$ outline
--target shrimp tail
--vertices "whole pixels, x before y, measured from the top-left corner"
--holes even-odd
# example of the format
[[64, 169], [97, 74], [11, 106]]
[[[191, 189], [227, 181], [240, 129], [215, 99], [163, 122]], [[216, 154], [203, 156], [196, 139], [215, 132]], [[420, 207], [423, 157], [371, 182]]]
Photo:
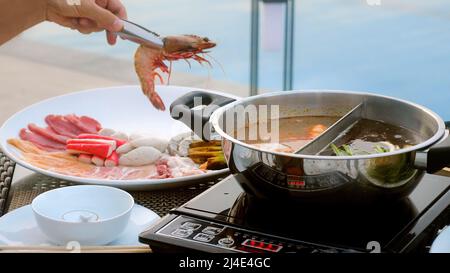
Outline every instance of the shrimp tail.
[[162, 99], [157, 92], [150, 92], [149, 94], [148, 92], [148, 97], [153, 106], [159, 110], [164, 111], [166, 110], [165, 105]]

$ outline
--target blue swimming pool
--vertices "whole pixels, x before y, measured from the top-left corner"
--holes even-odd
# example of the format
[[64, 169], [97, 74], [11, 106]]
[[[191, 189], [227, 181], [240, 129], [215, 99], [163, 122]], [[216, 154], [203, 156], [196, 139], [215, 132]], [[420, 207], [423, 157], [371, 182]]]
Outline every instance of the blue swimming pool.
[[[450, 2], [445, 0], [345, 0], [296, 0], [295, 16], [294, 89], [326, 88], [370, 91], [403, 98], [426, 105], [450, 121], [450, 76]], [[219, 43], [212, 55], [224, 66], [225, 74], [217, 67], [209, 72], [214, 79], [231, 81], [249, 85], [250, 37], [250, 0], [123, 0], [128, 9], [129, 18], [162, 34], [193, 33], [205, 35]], [[131, 59], [136, 45], [123, 42], [114, 47], [105, 46], [103, 33], [85, 37], [51, 25], [42, 25], [25, 34], [30, 38], [125, 59]], [[281, 88], [282, 56], [281, 48], [262, 45], [260, 53], [260, 87], [277, 91]], [[178, 71], [184, 71], [207, 76], [209, 71], [197, 64], [190, 69], [183, 61], [174, 67]], [[260, 24], [266, 28], [277, 27], [276, 15], [265, 16], [263, 11]], [[263, 38], [277, 45], [276, 36]], [[267, 29], [262, 29], [262, 35], [272, 35]]]

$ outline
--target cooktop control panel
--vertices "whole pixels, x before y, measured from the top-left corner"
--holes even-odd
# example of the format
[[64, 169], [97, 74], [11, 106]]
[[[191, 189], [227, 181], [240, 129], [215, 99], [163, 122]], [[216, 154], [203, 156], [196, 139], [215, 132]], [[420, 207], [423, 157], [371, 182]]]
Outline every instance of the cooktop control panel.
[[246, 231], [226, 225], [219, 224], [215, 222], [210, 222], [186, 216], [178, 216], [155, 233], [158, 235], [191, 243], [183, 245], [197, 244], [201, 244], [208, 247], [231, 250], [236, 252], [257, 253], [326, 253], [349, 252], [346, 250], [305, 243], [283, 241], [271, 236]]

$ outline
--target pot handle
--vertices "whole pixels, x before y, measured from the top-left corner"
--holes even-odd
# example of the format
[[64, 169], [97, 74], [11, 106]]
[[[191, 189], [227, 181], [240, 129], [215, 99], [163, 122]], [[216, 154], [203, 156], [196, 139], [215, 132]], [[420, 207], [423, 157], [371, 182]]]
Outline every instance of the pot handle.
[[207, 141], [211, 139], [211, 127], [209, 123], [210, 117], [214, 111], [221, 107], [234, 101], [236, 99], [204, 91], [191, 91], [176, 99], [170, 106], [171, 117], [182, 122], [190, 128], [198, 136]]
[[[419, 152], [416, 153], [415, 165], [419, 168], [424, 169], [429, 173], [435, 173], [441, 170], [445, 167], [450, 167], [450, 136], [448, 130], [447, 130], [443, 140], [437, 144], [429, 148], [428, 150]], [[450, 122], [445, 122], [447, 129], [450, 128]]]

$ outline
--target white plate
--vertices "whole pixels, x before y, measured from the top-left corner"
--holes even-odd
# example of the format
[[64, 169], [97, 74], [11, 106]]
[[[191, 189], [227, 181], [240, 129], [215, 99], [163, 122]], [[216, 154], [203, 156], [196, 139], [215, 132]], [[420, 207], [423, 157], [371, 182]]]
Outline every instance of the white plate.
[[[18, 246], [23, 245], [37, 245], [53, 245], [38, 228], [31, 206], [28, 205], [12, 211], [0, 218], [0, 245]], [[139, 205], [135, 205], [132, 211], [129, 223], [123, 234], [109, 245], [125, 245], [129, 246], [142, 245], [138, 240], [138, 235], [156, 222], [160, 217], [152, 211]]]
[[430, 249], [430, 253], [450, 253], [450, 226], [447, 226], [441, 231], [434, 241]]
[[[0, 129], [0, 147], [7, 156], [20, 165], [37, 172], [50, 176], [65, 180], [88, 184], [98, 184], [118, 187], [129, 190], [145, 190], [186, 185], [212, 179], [226, 174], [228, 169], [213, 171], [203, 174], [184, 177], [163, 179], [115, 180], [84, 178], [65, 175], [35, 167], [21, 159], [19, 151], [7, 143], [7, 139], [17, 137], [21, 128], [26, 128], [29, 123], [35, 123], [42, 126], [46, 125], [44, 119], [49, 114], [69, 114], [86, 115], [95, 118], [106, 128], [111, 128], [129, 133], [138, 132], [150, 134], [161, 137], [170, 138], [180, 133], [189, 132], [189, 128], [182, 123], [171, 118], [168, 108], [175, 99], [188, 92], [203, 89], [172, 86], [157, 86], [157, 89], [167, 108], [164, 112], [156, 110], [143, 94], [139, 86], [121, 86], [88, 90], [51, 98], [30, 106], [17, 113], [7, 120]], [[202, 90], [218, 94], [225, 94], [208, 90]], [[228, 94], [226, 96], [234, 97]]]

